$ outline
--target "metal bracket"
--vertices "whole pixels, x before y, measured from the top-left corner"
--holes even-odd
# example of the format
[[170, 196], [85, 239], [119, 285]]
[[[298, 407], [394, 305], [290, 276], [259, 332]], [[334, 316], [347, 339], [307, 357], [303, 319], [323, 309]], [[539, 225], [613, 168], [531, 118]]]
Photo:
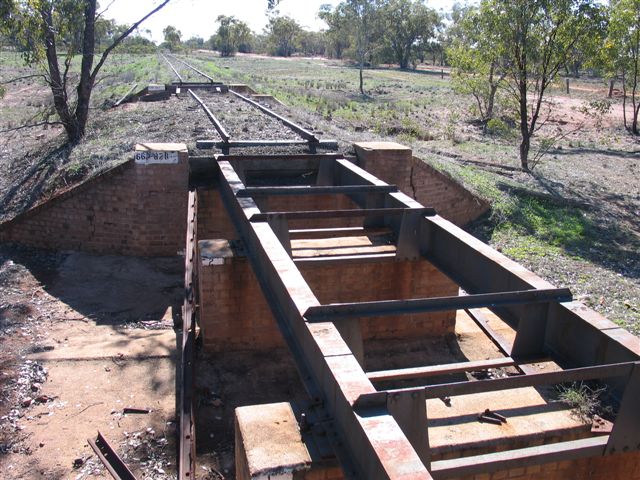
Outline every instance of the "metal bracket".
[[392, 392], [387, 395], [387, 409], [396, 421], [403, 432], [426, 467], [430, 469], [430, 454], [427, 423], [427, 416], [425, 392], [424, 389], [407, 392]]
[[605, 449], [605, 455], [609, 455], [617, 453], [640, 450], [640, 410], [638, 407], [638, 399], [640, 399], [640, 362], [636, 362], [628, 378], [622, 399], [619, 411], [614, 423], [613, 428]]

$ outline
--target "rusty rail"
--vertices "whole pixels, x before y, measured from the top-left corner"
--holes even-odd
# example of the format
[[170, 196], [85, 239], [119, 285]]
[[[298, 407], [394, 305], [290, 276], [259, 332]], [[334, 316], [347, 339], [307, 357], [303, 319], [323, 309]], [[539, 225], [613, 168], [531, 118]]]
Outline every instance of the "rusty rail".
[[222, 139], [224, 143], [229, 143], [230, 137], [220, 122], [201, 99], [193, 92], [193, 90], [189, 89], [188, 92], [192, 97], [201, 107], [207, 116], [214, 126], [216, 130]]
[[180, 83], [184, 83], [182, 82], [184, 81], [182, 77], [168, 59], [165, 54], [161, 54], [164, 59], [167, 63], [171, 69], [178, 78]]
[[188, 67], [190, 69], [202, 76], [206, 78], [213, 84], [221, 84], [221, 82], [219, 82], [214, 79], [210, 76], [195, 67], [183, 60], [173, 55], [171, 55], [172, 58]]
[[193, 406], [193, 370], [195, 339], [197, 280], [196, 254], [197, 230], [197, 212], [198, 204], [197, 191], [189, 191], [185, 256], [185, 275], [184, 279], [185, 293], [183, 312], [182, 339], [180, 361], [180, 372], [179, 431], [178, 480], [190, 480], [195, 478], [195, 462], [196, 458], [195, 445], [195, 422]]
[[136, 480], [136, 478], [130, 470], [107, 441], [103, 435], [98, 431], [96, 440], [89, 438], [87, 441], [107, 470], [115, 480]]
[[282, 116], [272, 110], [249, 98], [244, 96], [237, 92], [230, 90], [231, 93], [255, 107], [259, 109], [266, 114], [280, 121], [286, 126], [297, 133], [306, 140], [311, 143], [317, 143], [319, 140], [313, 133]]

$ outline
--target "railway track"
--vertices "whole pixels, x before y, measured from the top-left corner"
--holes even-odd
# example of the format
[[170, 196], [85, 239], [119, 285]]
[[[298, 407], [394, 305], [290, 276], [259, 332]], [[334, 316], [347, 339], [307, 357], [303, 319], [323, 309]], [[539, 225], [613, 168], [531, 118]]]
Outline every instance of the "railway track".
[[182, 84], [203, 82], [215, 85], [220, 85], [223, 83], [216, 80], [212, 77], [194, 66], [172, 54], [161, 54], [163, 58], [177, 78], [177, 83]]
[[[294, 122], [283, 115], [253, 99], [250, 95], [244, 95], [232, 88], [228, 90], [229, 94], [250, 106], [253, 112], [251, 120], [257, 119], [261, 116], [265, 116], [275, 120], [293, 134], [276, 138], [235, 138], [238, 134], [230, 134], [223, 121], [216, 116], [216, 108], [206, 103], [213, 101], [213, 98], [203, 98], [192, 90], [184, 80], [184, 76], [178, 72], [176, 67], [167, 56], [163, 56], [177, 77], [179, 82], [186, 87], [188, 92], [201, 108], [203, 112], [211, 122], [220, 136], [220, 140], [208, 139], [197, 140], [197, 147], [201, 149], [219, 148], [224, 154], [228, 154], [231, 148], [258, 147], [278, 147], [307, 146], [311, 153], [316, 153], [318, 149], [337, 150], [337, 142], [333, 140], [321, 140], [310, 130]], [[170, 57], [185, 67], [207, 79], [213, 85], [221, 84], [211, 77], [187, 62], [174, 56]], [[273, 135], [258, 135], [260, 136], [273, 137]], [[245, 108], [241, 110], [248, 112]]]

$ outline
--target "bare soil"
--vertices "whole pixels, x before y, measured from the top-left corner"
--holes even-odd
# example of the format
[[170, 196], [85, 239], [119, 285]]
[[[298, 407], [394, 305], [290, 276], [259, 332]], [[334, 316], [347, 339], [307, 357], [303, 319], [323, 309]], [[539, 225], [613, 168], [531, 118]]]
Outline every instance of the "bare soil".
[[[3, 248], [0, 254], [0, 277], [2, 305], [0, 313], [0, 349], [2, 396], [0, 403], [0, 477], [18, 479], [111, 478], [86, 442], [100, 431], [138, 478], [172, 478], [175, 473], [175, 336], [171, 312], [179, 305], [182, 291], [179, 259], [149, 259], [48, 252]], [[124, 407], [148, 409], [149, 414], [124, 414]]]

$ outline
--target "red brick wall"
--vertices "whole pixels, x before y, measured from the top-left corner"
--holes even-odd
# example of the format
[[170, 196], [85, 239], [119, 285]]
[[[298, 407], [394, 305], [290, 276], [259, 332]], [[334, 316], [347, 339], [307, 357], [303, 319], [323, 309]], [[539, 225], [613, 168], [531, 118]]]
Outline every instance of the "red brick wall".
[[599, 456], [576, 460], [568, 460], [529, 467], [523, 467], [500, 471], [489, 474], [478, 474], [458, 480], [501, 480], [505, 479], [530, 480], [640, 480], [640, 452], [633, 452], [608, 456]]
[[198, 235], [199, 239], [225, 239], [232, 240], [238, 238], [237, 232], [225, 210], [219, 191], [212, 189], [199, 188], [198, 193]]
[[[483, 474], [482, 473], [451, 480], [587, 480], [640, 480], [640, 452], [613, 455], [606, 457], [600, 456], [576, 460], [569, 460], [527, 467], [522, 467]], [[344, 478], [334, 467], [330, 466], [323, 467], [321, 463], [313, 462], [311, 469], [314, 475], [304, 476], [305, 480], [310, 479], [325, 479], [338, 480]]]
[[146, 255], [152, 256], [175, 255], [180, 250], [184, 249], [188, 190], [188, 159], [186, 153], [180, 153], [178, 164], [157, 164], [145, 165], [137, 164], [132, 160], [41, 203], [13, 220], [0, 225], [0, 241], [50, 249], [71, 249], [106, 254]]
[[[199, 203], [198, 208], [198, 235], [200, 239], [212, 239], [219, 238], [231, 240], [238, 237], [237, 233], [225, 210], [220, 194], [218, 190], [202, 188], [198, 190]], [[262, 211], [290, 211], [307, 210], [350, 209], [359, 208], [345, 195], [302, 195], [300, 196], [274, 196], [267, 199], [259, 199], [258, 204]], [[345, 227], [362, 225], [362, 218], [352, 218], [350, 219], [301, 220], [290, 222], [289, 229], [305, 228]]]
[[[200, 305], [200, 321], [205, 347], [214, 351], [234, 349], [238, 350], [249, 349], [264, 350], [285, 345], [248, 260], [243, 257], [226, 258], [222, 265], [200, 265], [199, 271]], [[306, 263], [298, 265], [301, 272], [321, 303], [411, 298], [456, 295], [458, 287], [426, 260], [412, 261], [395, 261], [383, 260], [364, 263]], [[366, 319], [361, 322], [363, 339], [386, 338], [414, 338], [418, 336], [437, 336], [453, 332], [456, 312], [442, 312], [437, 313]]]
[[435, 169], [417, 157], [412, 157], [412, 163], [413, 167], [411, 175], [412, 190], [405, 192], [419, 202], [426, 206], [435, 208], [440, 215], [458, 226], [462, 226], [476, 219], [489, 210], [489, 204], [474, 195], [454, 180]]
[[420, 159], [412, 155], [411, 149], [398, 144], [386, 142], [374, 142], [372, 143], [358, 143], [354, 145], [360, 166], [389, 184], [395, 184], [404, 193], [426, 206], [435, 208], [438, 214], [455, 224], [461, 226], [479, 217], [489, 209], [489, 205], [474, 195], [453, 179], [435, 169]]

